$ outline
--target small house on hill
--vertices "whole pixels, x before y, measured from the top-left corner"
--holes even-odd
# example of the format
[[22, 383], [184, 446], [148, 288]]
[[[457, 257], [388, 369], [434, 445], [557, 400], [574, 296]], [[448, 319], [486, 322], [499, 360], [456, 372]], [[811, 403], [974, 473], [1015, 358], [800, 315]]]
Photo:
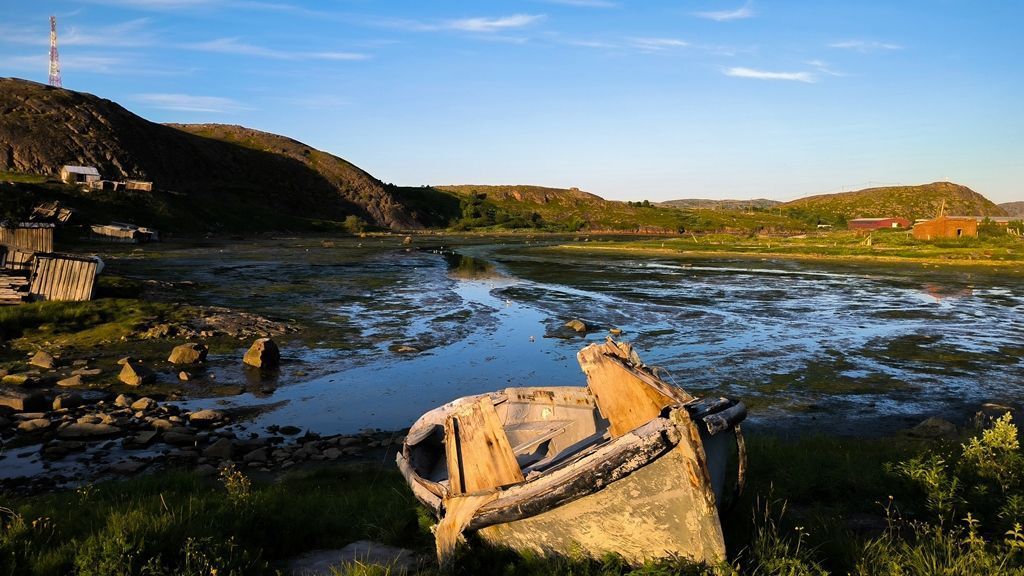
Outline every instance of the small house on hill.
[[916, 239], [927, 240], [946, 238], [977, 237], [978, 220], [974, 217], [942, 216], [934, 219], [918, 223], [913, 227], [913, 234]]
[[852, 219], [847, 222], [848, 228], [852, 230], [874, 230], [892, 228], [908, 228], [910, 225], [910, 221], [904, 218], [896, 217], [886, 217], [884, 218], [862, 218]]
[[89, 166], [82, 166], [66, 165], [61, 168], [60, 177], [63, 182], [70, 184], [89, 184], [92, 182], [101, 180], [100, 174], [97, 168]]

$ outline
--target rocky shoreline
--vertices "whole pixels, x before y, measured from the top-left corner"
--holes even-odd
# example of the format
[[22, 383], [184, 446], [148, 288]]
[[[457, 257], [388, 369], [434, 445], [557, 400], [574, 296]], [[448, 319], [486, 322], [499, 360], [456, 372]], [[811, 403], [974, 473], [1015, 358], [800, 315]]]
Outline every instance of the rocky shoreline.
[[173, 403], [162, 403], [148, 397], [133, 397], [124, 394], [88, 401], [77, 395], [59, 396], [52, 410], [33, 412], [15, 412], [9, 408], [0, 414], [0, 467], [7, 471], [0, 480], [0, 491], [26, 493], [90, 483], [95, 481], [169, 467], [194, 469], [200, 476], [210, 476], [229, 466], [270, 473], [319, 462], [357, 461], [380, 455], [405, 440], [402, 432], [367, 431], [354, 435], [321, 436], [294, 426], [270, 426], [259, 433], [246, 429], [244, 418], [255, 410], [185, 409]]

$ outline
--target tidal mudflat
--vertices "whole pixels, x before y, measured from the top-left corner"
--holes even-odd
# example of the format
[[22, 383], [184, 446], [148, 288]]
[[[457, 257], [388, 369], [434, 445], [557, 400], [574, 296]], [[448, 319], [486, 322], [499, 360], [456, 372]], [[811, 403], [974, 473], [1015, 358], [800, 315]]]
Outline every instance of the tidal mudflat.
[[[610, 328], [622, 329], [622, 338], [635, 344], [648, 364], [664, 368], [673, 381], [695, 393], [738, 396], [751, 405], [750, 426], [767, 430], [872, 435], [889, 433], [934, 414], [960, 418], [985, 401], [1013, 403], [1024, 386], [1024, 279], [977, 270], [729, 258], [685, 259], [563, 253], [522, 237], [489, 239], [419, 238], [411, 248], [394, 239], [279, 239], [113, 253], [106, 256], [113, 273], [168, 282], [167, 298], [238, 308], [303, 325], [300, 339], [286, 345], [283, 372], [264, 385], [246, 379], [233, 352], [210, 356], [220, 386], [237, 382], [242, 394], [193, 400], [194, 404], [230, 406], [272, 403], [251, 425], [292, 424], [323, 433], [348, 433], [367, 428], [401, 429], [427, 409], [458, 396], [509, 386], [584, 384], [574, 354], [587, 343], [605, 338]], [[561, 327], [577, 317], [591, 328], [582, 336]]]

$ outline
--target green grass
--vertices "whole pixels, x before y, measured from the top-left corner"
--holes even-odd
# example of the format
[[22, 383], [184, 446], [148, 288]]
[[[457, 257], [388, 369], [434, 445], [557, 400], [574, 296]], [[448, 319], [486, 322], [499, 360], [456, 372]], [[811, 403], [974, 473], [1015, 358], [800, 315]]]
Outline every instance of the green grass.
[[561, 247], [561, 249], [585, 250], [656, 251], [681, 255], [711, 255], [718, 254], [807, 258], [847, 259], [913, 260], [936, 264], [943, 262], [1005, 264], [1018, 265], [1024, 261], [1024, 239], [1001, 231], [985, 231], [979, 237], [928, 241], [914, 239], [908, 231], [877, 231], [870, 236], [848, 231], [819, 232], [785, 237], [758, 235], [714, 234], [686, 237], [633, 240], [612, 244], [578, 243]]
[[[487, 547], [474, 538], [445, 570], [427, 566], [421, 574], [468, 574], [596, 576], [693, 574], [720, 575], [955, 575], [1021, 574], [1024, 566], [1024, 462], [1014, 426], [1006, 419], [987, 431], [959, 442], [931, 443], [907, 438], [849, 439], [822, 436], [791, 439], [768, 436], [748, 437], [750, 464], [747, 492], [723, 518], [729, 561], [717, 566], [698, 565], [676, 558], [630, 567], [614, 554], [597, 559], [573, 555], [546, 558]], [[207, 481], [181, 471], [38, 496], [4, 499], [0, 535], [0, 574], [214, 574], [271, 574], [282, 560], [311, 549], [340, 547], [355, 540], [368, 539], [409, 548], [429, 558], [433, 554], [428, 515], [417, 506], [400, 476], [389, 467], [335, 468], [270, 481], [254, 481], [237, 472]], [[400, 574], [392, 565], [357, 565], [338, 569], [335, 574], [369, 576]], [[874, 517], [876, 529], [862, 531], [852, 519]]]
[[934, 218], [944, 206], [946, 215], [976, 215], [1003, 216], [1005, 212], [986, 198], [966, 187], [946, 182], [937, 182], [918, 186], [893, 186], [867, 189], [844, 193], [813, 196], [792, 201], [771, 209], [814, 224], [820, 222], [843, 226], [847, 220], [860, 217], [903, 217], [912, 221], [921, 218]]
[[247, 490], [228, 492], [227, 483], [203, 480], [187, 472], [174, 472], [7, 502], [18, 514], [8, 520], [0, 538], [0, 574], [21, 575], [181, 574], [191, 561], [192, 569], [208, 563], [219, 574], [274, 574], [270, 563], [310, 549], [339, 547], [358, 539], [371, 539], [391, 544], [424, 545], [424, 537], [418, 528], [414, 501], [397, 471], [373, 469], [329, 469], [310, 474], [285, 477], [280, 482], [255, 484]]

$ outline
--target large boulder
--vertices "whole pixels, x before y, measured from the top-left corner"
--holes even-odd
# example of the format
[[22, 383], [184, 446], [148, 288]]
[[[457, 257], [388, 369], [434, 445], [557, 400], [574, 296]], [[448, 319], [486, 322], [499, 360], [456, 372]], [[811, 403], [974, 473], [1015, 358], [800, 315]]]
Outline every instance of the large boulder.
[[156, 381], [156, 375], [151, 369], [136, 361], [129, 360], [125, 362], [119, 376], [119, 380], [124, 383], [131, 386], [138, 386]]
[[255, 341], [244, 356], [243, 362], [247, 365], [263, 369], [273, 369], [278, 367], [280, 363], [280, 352], [276, 343], [271, 338], [260, 338]]
[[204, 361], [208, 353], [208, 347], [199, 343], [187, 343], [175, 347], [171, 352], [168, 358], [168, 362], [175, 364], [193, 364]]
[[189, 422], [197, 426], [211, 426], [225, 419], [224, 413], [211, 409], [204, 409], [191, 413], [189, 416]]
[[0, 406], [7, 406], [15, 411], [22, 412], [41, 410], [47, 408], [47, 400], [44, 394], [37, 392], [27, 392], [22, 390], [7, 388], [0, 388]]

